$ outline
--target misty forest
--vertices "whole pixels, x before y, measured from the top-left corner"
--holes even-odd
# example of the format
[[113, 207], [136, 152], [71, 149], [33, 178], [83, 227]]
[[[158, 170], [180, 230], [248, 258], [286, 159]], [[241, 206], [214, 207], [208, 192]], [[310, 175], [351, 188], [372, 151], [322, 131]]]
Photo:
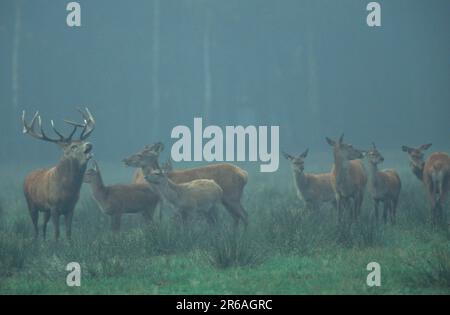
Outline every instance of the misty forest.
[[[448, 39], [450, 2], [415, 0], [379, 1], [381, 26], [368, 26], [368, 1], [276, 0], [79, 0], [79, 25], [69, 25], [69, 1], [1, 0], [0, 11], [0, 294], [450, 294], [450, 135], [447, 130], [450, 113], [450, 43]], [[203, 128], [214, 126], [223, 131], [223, 147], [215, 147], [214, 155], [234, 148], [244, 158], [213, 160], [203, 150], [203, 159], [182, 159], [174, 153], [176, 126], [186, 126], [193, 131], [192, 156], [196, 156], [195, 118], [202, 120]], [[254, 126], [259, 132], [258, 154], [253, 160], [249, 133], [230, 145], [225, 126]], [[261, 126], [278, 127], [277, 142], [267, 134], [267, 151], [277, 155], [277, 167], [271, 168], [261, 159]], [[72, 285], [68, 276], [74, 261], [81, 271], [81, 280]], [[375, 269], [382, 278], [370, 276]]]

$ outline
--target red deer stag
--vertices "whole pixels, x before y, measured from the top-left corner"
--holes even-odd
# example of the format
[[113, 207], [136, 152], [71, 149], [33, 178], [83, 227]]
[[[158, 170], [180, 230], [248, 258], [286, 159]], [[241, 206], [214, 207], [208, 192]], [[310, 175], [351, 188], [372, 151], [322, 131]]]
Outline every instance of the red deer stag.
[[343, 205], [351, 205], [349, 200], [353, 200], [353, 206], [350, 215], [352, 220], [356, 220], [358, 218], [362, 204], [367, 180], [367, 175], [362, 163], [359, 159], [363, 158], [362, 153], [349, 144], [343, 143], [343, 133], [337, 142], [327, 137], [326, 139], [329, 145], [333, 147], [334, 163], [331, 171], [332, 175], [332, 184], [335, 194], [338, 212], [338, 221], [340, 225], [342, 222]]
[[381, 164], [385, 159], [377, 149], [375, 144], [373, 142], [372, 148], [365, 152], [364, 154], [368, 160], [369, 168], [369, 187], [374, 203], [375, 216], [378, 223], [379, 213], [378, 208], [380, 202], [383, 202], [384, 209], [383, 214], [383, 218], [385, 225], [387, 222], [387, 217], [389, 212], [391, 223], [395, 224], [396, 218], [396, 212], [399, 196], [401, 189], [401, 181], [399, 175], [395, 170], [389, 169], [378, 171], [378, 164]]
[[[79, 198], [79, 194], [87, 164], [92, 155], [92, 144], [86, 141], [93, 131], [95, 127], [95, 119], [86, 107], [86, 111], [79, 110], [82, 115], [84, 120], [83, 124], [76, 123], [66, 120], [67, 123], [73, 126], [73, 130], [68, 137], [64, 137], [55, 127], [53, 121], [51, 121], [52, 129], [59, 138], [49, 138], [44, 132], [41, 121], [41, 117], [37, 111], [29, 125], [25, 120], [25, 110], [22, 115], [23, 133], [38, 139], [56, 144], [63, 149], [63, 154], [57, 165], [51, 168], [45, 169], [39, 169], [29, 173], [24, 182], [24, 192], [28, 207], [34, 227], [36, 239], [38, 236], [38, 226], [39, 212], [44, 212], [43, 235], [45, 240], [47, 224], [51, 217], [54, 227], [54, 233], [56, 241], [59, 237], [59, 221], [60, 215], [64, 215], [65, 219], [66, 235], [69, 240], [71, 237], [71, 228], [74, 208]], [[82, 128], [79, 140], [72, 140], [72, 138], [79, 127]], [[36, 131], [36, 121], [39, 129], [40, 130]]]
[[418, 147], [414, 148], [403, 145], [401, 149], [409, 154], [410, 166], [414, 174], [419, 180], [423, 182], [430, 203], [433, 223], [436, 225], [440, 223], [445, 224], [443, 216], [444, 214], [442, 207], [444, 203], [450, 187], [450, 157], [447, 153], [441, 152], [436, 152], [431, 154], [425, 162], [424, 157], [424, 151], [428, 149], [432, 144], [425, 144]]
[[[168, 172], [168, 178], [177, 184], [190, 182], [197, 179], [209, 179], [213, 180], [220, 186], [223, 191], [222, 203], [234, 219], [235, 225], [237, 225], [241, 219], [246, 226], [248, 222], [247, 214], [241, 203], [241, 199], [243, 191], [248, 179], [248, 175], [246, 171], [234, 165], [226, 163], [221, 163], [202, 167], [180, 170], [175, 170]], [[162, 143], [158, 143], [150, 147], [146, 146], [143, 150], [124, 159], [123, 161], [126, 165], [131, 167], [140, 168], [136, 173], [134, 179], [135, 184], [145, 180], [142, 169], [146, 169], [148, 173], [156, 169], [160, 169], [158, 161], [159, 155], [163, 148]]]

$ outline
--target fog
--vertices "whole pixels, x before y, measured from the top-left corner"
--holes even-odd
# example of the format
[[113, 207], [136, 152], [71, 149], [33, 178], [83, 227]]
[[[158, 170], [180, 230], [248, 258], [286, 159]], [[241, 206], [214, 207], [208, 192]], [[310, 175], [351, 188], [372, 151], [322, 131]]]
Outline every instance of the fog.
[[57, 127], [66, 132], [70, 130], [62, 119], [81, 120], [75, 108], [88, 106], [96, 119], [97, 126], [91, 138], [97, 159], [120, 163], [123, 157], [138, 150], [145, 144], [163, 140], [168, 148], [175, 141], [169, 136], [176, 125], [192, 126], [194, 117], [202, 117], [204, 125], [280, 125], [280, 149], [298, 153], [309, 147], [312, 152], [328, 151], [325, 136], [336, 137], [344, 131], [347, 141], [364, 148], [374, 140], [380, 149], [400, 151], [401, 144], [416, 145], [432, 141], [434, 150], [448, 151], [449, 147], [450, 80], [449, 1], [382, 1], [382, 27], [370, 28], [366, 23], [368, 1], [228, 0], [148, 0], [122, 1], [112, 0], [81, 1], [81, 27], [67, 27], [67, 1], [33, 1], [1, 0], [0, 5], [0, 102], [1, 109], [0, 160], [3, 165], [20, 165], [24, 163], [54, 164], [60, 154], [57, 147], [22, 134], [20, 118], [23, 109], [27, 111], [29, 120], [36, 109], [41, 113], [46, 130], [51, 134], [50, 119], [54, 120]]

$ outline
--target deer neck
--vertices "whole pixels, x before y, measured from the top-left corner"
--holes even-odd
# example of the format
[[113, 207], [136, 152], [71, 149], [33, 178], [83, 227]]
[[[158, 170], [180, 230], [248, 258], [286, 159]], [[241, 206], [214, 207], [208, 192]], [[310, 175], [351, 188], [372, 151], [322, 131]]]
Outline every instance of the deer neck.
[[158, 185], [159, 190], [165, 199], [169, 201], [172, 204], [176, 206], [178, 205], [180, 196], [180, 187], [170, 179], [166, 178], [162, 183]]
[[294, 179], [298, 189], [301, 190], [302, 190], [306, 187], [307, 183], [307, 178], [305, 175], [304, 171], [294, 170], [293, 175], [294, 175]]
[[86, 165], [81, 165], [77, 160], [73, 159], [64, 159], [63, 157], [55, 168], [55, 174], [57, 181], [58, 189], [69, 192], [77, 191], [78, 193], [83, 181], [83, 177], [86, 169]]
[[105, 199], [106, 195], [106, 190], [102, 177], [100, 173], [99, 173], [92, 179], [91, 186], [92, 194], [94, 195], [95, 199], [100, 201]]
[[349, 165], [350, 165], [350, 161], [342, 157], [339, 153], [335, 151], [334, 153], [335, 167], [335, 173], [336, 181], [337, 185], [344, 183], [347, 181]]
[[377, 185], [378, 167], [378, 165], [373, 163], [369, 161], [369, 179], [372, 186], [372, 187], [376, 187]]
[[410, 163], [410, 166], [414, 175], [421, 181], [423, 181], [423, 177], [424, 163], [419, 167], [412, 163]]

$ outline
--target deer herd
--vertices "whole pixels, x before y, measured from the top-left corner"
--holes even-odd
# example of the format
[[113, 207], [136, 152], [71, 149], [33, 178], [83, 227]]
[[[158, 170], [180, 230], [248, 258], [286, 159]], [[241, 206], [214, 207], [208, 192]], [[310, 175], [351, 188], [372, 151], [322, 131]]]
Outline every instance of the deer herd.
[[[111, 217], [112, 230], [118, 232], [122, 215], [128, 213], [140, 213], [147, 222], [152, 221], [157, 205], [163, 200], [167, 201], [181, 218], [183, 227], [195, 213], [204, 216], [211, 225], [217, 222], [217, 208], [220, 203], [229, 213], [237, 227], [241, 220], [246, 227], [249, 218], [241, 202], [243, 192], [248, 180], [248, 172], [232, 164], [220, 163], [195, 168], [173, 170], [170, 162], [160, 166], [159, 157], [165, 146], [160, 141], [122, 160], [125, 165], [136, 169], [132, 183], [106, 186], [103, 181], [99, 165], [92, 160], [92, 168], [86, 169], [92, 157], [93, 145], [86, 140], [95, 129], [95, 119], [87, 108], [79, 111], [83, 119], [82, 123], [65, 120], [73, 129], [67, 138], [57, 130], [52, 120], [51, 125], [56, 137], [49, 138], [43, 129], [41, 117], [37, 111], [28, 125], [24, 111], [22, 116], [23, 132], [35, 138], [56, 144], [64, 151], [59, 162], [51, 168], [32, 171], [25, 179], [23, 187], [36, 238], [39, 234], [38, 221], [40, 212], [44, 217], [42, 233], [45, 239], [47, 224], [51, 218], [54, 227], [55, 239], [59, 238], [59, 217], [64, 215], [66, 236], [70, 240], [73, 214], [78, 201], [82, 184], [90, 184], [93, 198], [103, 213]], [[358, 220], [367, 184], [373, 203], [375, 220], [379, 221], [379, 204], [383, 203], [383, 221], [395, 224], [397, 207], [401, 188], [401, 179], [395, 170], [379, 170], [379, 165], [385, 160], [374, 143], [368, 151], [359, 150], [344, 142], [343, 135], [338, 140], [326, 139], [333, 151], [334, 163], [330, 172], [315, 174], [305, 172], [305, 161], [308, 155], [308, 149], [297, 157], [283, 152], [284, 157], [291, 163], [295, 186], [299, 197], [305, 202], [306, 207], [314, 211], [324, 203], [331, 203], [337, 209], [338, 225], [343, 224], [346, 213], [350, 223]], [[429, 200], [433, 225], [437, 225], [445, 221], [443, 207], [450, 183], [450, 157], [447, 153], [434, 152], [425, 160], [424, 151], [430, 148], [431, 144], [426, 144], [416, 148], [403, 146], [402, 150], [408, 154], [412, 172], [423, 184]], [[78, 139], [73, 139], [78, 129], [82, 129]], [[362, 159], [367, 159], [367, 170]]]

